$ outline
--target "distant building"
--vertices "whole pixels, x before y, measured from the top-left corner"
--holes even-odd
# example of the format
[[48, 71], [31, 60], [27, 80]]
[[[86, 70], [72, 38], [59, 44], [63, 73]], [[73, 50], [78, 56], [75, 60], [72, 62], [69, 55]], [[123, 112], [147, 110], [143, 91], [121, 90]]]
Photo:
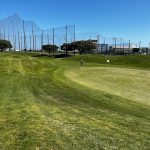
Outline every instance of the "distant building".
[[136, 46], [133, 44], [124, 44], [126, 43], [123, 44], [114, 46], [110, 46], [109, 49], [109, 50], [113, 55], [113, 53], [116, 54], [129, 54], [133, 53], [133, 50]]
[[104, 53], [109, 51], [109, 45], [107, 44], [98, 44], [98, 52], [100, 53]]

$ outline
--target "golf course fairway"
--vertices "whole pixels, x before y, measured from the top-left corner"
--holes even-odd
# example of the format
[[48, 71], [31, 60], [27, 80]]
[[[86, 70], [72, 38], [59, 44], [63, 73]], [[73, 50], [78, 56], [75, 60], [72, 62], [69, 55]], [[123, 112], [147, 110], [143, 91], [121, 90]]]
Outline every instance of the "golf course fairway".
[[103, 67], [84, 67], [77, 69], [67, 70], [65, 74], [69, 79], [75, 82], [88, 87], [89, 88], [97, 90], [101, 90], [101, 91], [120, 96], [124, 98], [141, 102], [150, 105], [150, 71], [148, 70], [133, 69], [123, 68], [119, 68], [111, 67], [113, 68]]
[[[150, 146], [150, 90], [150, 56], [113, 56], [109, 58], [111, 63], [109, 69], [106, 63], [106, 56], [96, 55], [84, 55], [58, 59], [53, 57], [43, 56], [36, 54], [10, 53], [1, 53], [0, 56], [0, 150], [148, 150]], [[80, 59], [83, 59], [83, 67], [80, 66]]]

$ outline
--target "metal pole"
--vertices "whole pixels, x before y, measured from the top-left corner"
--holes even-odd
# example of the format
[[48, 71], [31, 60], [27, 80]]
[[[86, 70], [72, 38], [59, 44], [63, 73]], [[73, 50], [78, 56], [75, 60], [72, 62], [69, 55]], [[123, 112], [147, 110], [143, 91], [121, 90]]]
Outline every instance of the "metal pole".
[[139, 41], [139, 50], [141, 47], [141, 41]]
[[2, 35], [1, 30], [1, 26], [0, 28], [0, 39], [2, 39], [2, 36], [1, 33]]
[[120, 52], [122, 48], [122, 38], [120, 38]]
[[9, 35], [9, 28], [8, 31], [8, 40], [10, 40]]
[[36, 34], [35, 36], [35, 51], [36, 49]]
[[75, 34], [76, 30], [75, 29], [75, 24], [74, 26], [74, 43], [76, 41], [76, 37]]
[[5, 28], [3, 24], [4, 34], [4, 41], [5, 39]]
[[125, 53], [124, 42], [123, 44], [123, 49], [124, 55]]
[[19, 52], [20, 50], [20, 34], [18, 29], [18, 40]]
[[129, 42], [129, 50], [130, 52], [130, 47], [131, 47], [130, 43], [130, 39]]
[[14, 31], [14, 27], [13, 30], [13, 41], [14, 51], [15, 49], [15, 38]]
[[115, 46], [114, 42], [115, 44], [114, 40], [115, 41], [113, 36], [113, 41], [112, 48], [114, 48], [114, 44]]
[[33, 23], [32, 26], [32, 38], [33, 42], [32, 47], [33, 45], [33, 52], [34, 50], [34, 34]]
[[48, 44], [50, 44], [49, 41], [49, 35], [47, 33], [47, 38]]
[[53, 27], [53, 56], [54, 54], [54, 50], [55, 38], [55, 31]]
[[150, 53], [150, 41], [149, 43], [148, 54]]
[[15, 40], [14, 43], [15, 41], [14, 45], [14, 49], [16, 52], [16, 34], [15, 36]]
[[[68, 31], [67, 30], [68, 27], [67, 26], [65, 28], [66, 29], [66, 44], [68, 43], [68, 39], [67, 39], [68, 38]], [[68, 47], [66, 47], [66, 56], [68, 52]], [[67, 45], [66, 45], [67, 46]]]
[[22, 50], [22, 35], [21, 37], [21, 52]]
[[97, 36], [97, 52], [98, 54], [99, 46], [99, 33]]
[[26, 36], [25, 31], [24, 20], [23, 22], [23, 26], [24, 38], [24, 45], [25, 53], [27, 49], [26, 48]]
[[68, 41], [67, 40], [68, 32], [67, 34], [68, 30], [67, 32], [67, 26], [65, 27], [66, 29], [66, 45]]
[[44, 31], [42, 29], [41, 40], [41, 45], [42, 55], [43, 53], [43, 48], [42, 50], [43, 42], [43, 37]]
[[115, 50], [116, 48], [117, 39], [115, 37]]
[[139, 50], [141, 54], [141, 41], [139, 41]]
[[32, 38], [30, 34], [30, 51], [31, 51], [31, 47], [32, 39], [31, 38]]

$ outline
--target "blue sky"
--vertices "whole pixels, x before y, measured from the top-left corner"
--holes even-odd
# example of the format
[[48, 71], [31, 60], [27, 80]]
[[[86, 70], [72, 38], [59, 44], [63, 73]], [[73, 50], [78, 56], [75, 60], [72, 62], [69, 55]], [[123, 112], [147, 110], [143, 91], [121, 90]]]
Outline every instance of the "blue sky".
[[13, 14], [18, 13], [23, 19], [28, 20], [34, 20], [40, 27], [44, 28], [48, 28], [67, 25], [68, 24], [75, 24], [77, 32], [98, 32], [103, 35], [109, 37], [121, 37], [129, 39], [134, 42], [142, 41], [143, 45], [149, 46], [147, 45], [150, 40], [150, 0], [2, 0], [0, 5], [0, 18], [3, 18]]

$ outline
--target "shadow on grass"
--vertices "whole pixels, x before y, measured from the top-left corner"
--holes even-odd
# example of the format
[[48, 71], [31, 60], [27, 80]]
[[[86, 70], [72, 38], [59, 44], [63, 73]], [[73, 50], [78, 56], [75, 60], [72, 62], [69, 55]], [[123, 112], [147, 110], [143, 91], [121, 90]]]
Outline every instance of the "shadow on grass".
[[56, 58], [60, 58], [71, 57], [73, 55], [60, 54], [55, 55], [41, 54], [32, 54], [31, 57], [45, 57]]
[[68, 57], [72, 57], [72, 55], [64, 54], [57, 54], [59, 55], [54, 55], [55, 58], [63, 58]]

